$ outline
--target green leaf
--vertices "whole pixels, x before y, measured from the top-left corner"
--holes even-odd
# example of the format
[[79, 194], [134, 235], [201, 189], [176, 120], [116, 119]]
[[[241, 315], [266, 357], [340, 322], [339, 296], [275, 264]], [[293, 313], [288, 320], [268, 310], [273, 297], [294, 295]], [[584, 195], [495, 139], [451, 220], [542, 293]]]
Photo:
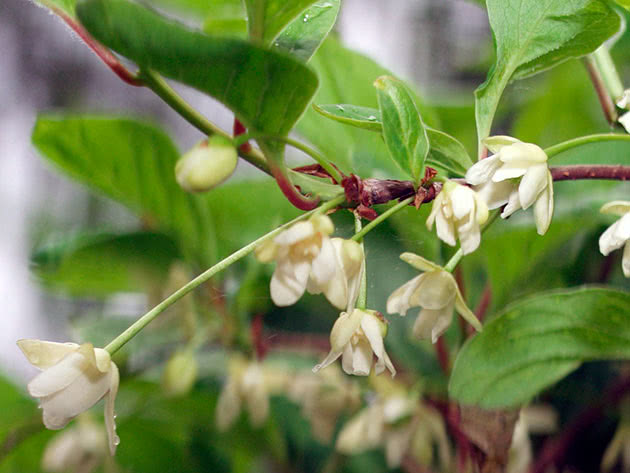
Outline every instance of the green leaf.
[[377, 79], [374, 84], [377, 90], [377, 96], [382, 119], [384, 139], [391, 156], [398, 165], [412, 176], [413, 180], [417, 183], [424, 177], [424, 166], [429, 150], [429, 142], [426, 130], [422, 119], [409, 90], [402, 81], [388, 76], [384, 76]]
[[313, 0], [294, 0], [290, 1], [282, 0], [245, 0], [245, 5], [247, 9], [250, 38], [262, 41], [263, 44], [268, 45], [282, 30], [287, 25], [309, 6], [315, 1]]
[[[142, 6], [123, 0], [85, 0], [77, 6], [78, 17], [87, 29], [96, 39], [117, 52], [133, 60], [142, 68], [148, 68], [198, 89], [212, 96], [231, 109], [246, 126], [256, 132], [284, 136], [289, 132], [308, 104], [317, 87], [317, 76], [301, 62], [284, 55], [241, 40], [230, 38], [211, 37], [188, 29], [182, 25], [168, 20]], [[271, 2], [275, 5], [285, 2]]]
[[291, 54], [306, 62], [310, 59], [330, 32], [336, 21], [340, 6], [340, 0], [324, 0], [316, 2], [295, 19], [281, 32], [273, 43], [274, 47]]
[[630, 10], [630, 0], [615, 0], [616, 3], [626, 9]]
[[[297, 126], [298, 131], [322, 152], [344, 172], [353, 172], [364, 177], [383, 177], [404, 178], [405, 174], [400, 169], [391, 159], [381, 137], [377, 134], [364, 130], [347, 127], [339, 127], [337, 123], [323, 119], [319, 113], [312, 109], [308, 109]], [[343, 47], [333, 35], [329, 35], [310, 62], [319, 77], [320, 83], [314, 102], [326, 104], [353, 104], [366, 107], [378, 108], [376, 96], [372, 83], [380, 76], [391, 73], [372, 60], [358, 53]], [[428, 125], [434, 125], [434, 118], [431, 111], [415, 96], [417, 105]]]
[[487, 0], [488, 13], [496, 47], [496, 61], [485, 82], [476, 90], [476, 117], [479, 141], [489, 135], [492, 122], [499, 100], [507, 84], [512, 80], [520, 79], [542, 71], [568, 59], [578, 57], [592, 52], [619, 29], [620, 19], [613, 9], [603, 0]]
[[75, 14], [76, 0], [36, 0], [36, 4], [37, 3], [49, 9], [54, 13], [62, 17], [65, 15], [71, 18], [75, 18]]
[[169, 137], [151, 125], [131, 119], [119, 118], [41, 115], [36, 122], [32, 137], [33, 143], [42, 154], [73, 178], [128, 206], [148, 223], [174, 237], [188, 256], [193, 256], [204, 265], [216, 260], [216, 249], [210, 212], [203, 196], [192, 195], [183, 191], [175, 181], [174, 167], [179, 155]]
[[[463, 176], [468, 168], [473, 164], [471, 158], [462, 144], [451, 136], [441, 131], [425, 126], [430, 146], [426, 163], [457, 176]], [[344, 104], [314, 105], [313, 108], [319, 113], [335, 121], [366, 130], [382, 132], [381, 111], [373, 108]]]
[[598, 288], [581, 288], [539, 295], [518, 302], [508, 308], [505, 313], [486, 324], [483, 331], [471, 339], [462, 347], [455, 362], [449, 386], [449, 394], [463, 404], [475, 404], [488, 408], [517, 406], [527, 402], [537, 394], [575, 369], [584, 361], [630, 358], [630, 293]]
[[138, 233], [120, 234], [103, 233], [75, 235], [45, 244], [36, 249], [31, 259], [33, 269], [41, 281], [49, 287], [66, 291], [73, 295], [104, 295], [114, 292], [122, 292], [145, 291], [165, 282], [171, 265], [178, 256], [177, 247], [171, 239], [159, 233], [137, 232]]
[[339, 122], [359, 128], [375, 131], [382, 132], [382, 122], [380, 110], [368, 107], [359, 106], [348, 104], [326, 104], [322, 105], [312, 104], [315, 111], [326, 117]]

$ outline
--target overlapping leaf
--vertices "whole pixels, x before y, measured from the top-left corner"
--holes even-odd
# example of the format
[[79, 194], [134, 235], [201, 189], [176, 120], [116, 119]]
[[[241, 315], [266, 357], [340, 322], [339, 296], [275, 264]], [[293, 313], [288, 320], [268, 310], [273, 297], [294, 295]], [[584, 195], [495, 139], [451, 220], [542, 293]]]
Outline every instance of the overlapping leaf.
[[521, 405], [576, 368], [584, 361], [597, 360], [630, 359], [630, 295], [625, 292], [595, 288], [582, 288], [538, 295], [518, 302], [509, 307], [505, 313], [486, 324], [483, 331], [467, 342], [459, 352], [452, 373], [449, 388], [450, 395], [463, 404], [475, 404], [485, 407], [509, 407]]

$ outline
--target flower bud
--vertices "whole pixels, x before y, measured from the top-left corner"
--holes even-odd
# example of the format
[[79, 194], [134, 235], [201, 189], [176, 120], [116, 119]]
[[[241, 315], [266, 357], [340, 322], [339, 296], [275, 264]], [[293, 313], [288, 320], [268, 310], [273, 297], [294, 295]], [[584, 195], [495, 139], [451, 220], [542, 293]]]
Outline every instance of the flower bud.
[[179, 185], [188, 192], [205, 192], [215, 187], [227, 179], [235, 170], [238, 158], [236, 149], [229, 140], [221, 136], [216, 135], [208, 138], [207, 142], [202, 142], [180, 158], [176, 164], [175, 169], [176, 179]]
[[187, 394], [191, 389], [195, 382], [197, 377], [197, 363], [192, 350], [188, 349], [184, 349], [178, 351], [170, 358], [165, 367], [162, 378], [162, 385], [167, 395], [174, 396], [179, 396]]

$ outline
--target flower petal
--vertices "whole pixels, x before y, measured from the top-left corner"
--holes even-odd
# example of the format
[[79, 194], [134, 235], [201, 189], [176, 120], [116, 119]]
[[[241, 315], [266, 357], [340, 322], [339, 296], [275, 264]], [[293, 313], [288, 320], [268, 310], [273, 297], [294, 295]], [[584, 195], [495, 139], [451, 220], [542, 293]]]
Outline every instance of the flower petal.
[[540, 165], [535, 165], [530, 167], [522, 178], [518, 188], [520, 202], [523, 209], [529, 208], [540, 194], [548, 185], [548, 177], [549, 171], [546, 164], [542, 164]]
[[548, 229], [552, 220], [554, 207], [553, 184], [551, 173], [547, 170], [548, 176], [548, 183], [544, 191], [541, 193], [536, 201], [534, 208], [534, 214], [538, 235], [544, 235]]
[[498, 182], [510, 179], [518, 178], [524, 175], [527, 171], [529, 166], [529, 162], [518, 161], [505, 164], [496, 171], [493, 176], [492, 179], [493, 182]]
[[499, 153], [503, 147], [509, 146], [516, 143], [520, 143], [520, 140], [509, 136], [501, 135], [495, 135], [497, 136], [488, 137], [482, 140], [482, 143], [493, 153]]
[[409, 264], [420, 271], [430, 271], [439, 269], [443, 269], [440, 266], [433, 262], [420, 256], [410, 252], [406, 252], [400, 255], [400, 259]]
[[495, 209], [505, 205], [508, 201], [510, 195], [516, 188], [514, 183], [509, 180], [498, 182], [494, 182], [490, 180], [484, 184], [475, 187], [475, 190], [480, 198], [486, 203], [489, 209]]
[[114, 406], [119, 386], [119, 371], [116, 365], [112, 362], [110, 365], [110, 378], [109, 390], [105, 397], [105, 402], [104, 417], [109, 443], [109, 449], [112, 456], [115, 454], [116, 448], [121, 441], [116, 433]]
[[422, 309], [419, 314], [414, 323], [413, 327], [412, 332], [415, 337], [419, 339], [427, 339], [431, 338], [432, 330], [436, 322], [437, 318], [440, 314], [443, 309], [438, 309], [434, 310], [430, 309]]
[[316, 232], [313, 224], [309, 221], [302, 221], [296, 223], [286, 230], [277, 235], [273, 240], [276, 244], [288, 246], [296, 243], [310, 237], [314, 236]]
[[75, 343], [60, 343], [31, 339], [22, 339], [17, 342], [18, 346], [22, 351], [30, 363], [38, 368], [43, 370], [51, 367], [59, 362], [69, 354], [77, 350], [80, 346]]
[[604, 214], [611, 214], [621, 216], [625, 215], [626, 213], [630, 213], [630, 201], [622, 201], [616, 200], [618, 201], [613, 201], [605, 204], [601, 207], [600, 212]]
[[[346, 373], [359, 376], [369, 376], [373, 362], [373, 350], [369, 341], [362, 337], [358, 340], [357, 344], [352, 346], [352, 370], [348, 371], [345, 364], [346, 358], [346, 354], [344, 351], [343, 368]], [[376, 374], [380, 374], [377, 371]]]
[[465, 178], [468, 183], [472, 185], [479, 185], [490, 181], [493, 174], [502, 164], [498, 155], [495, 155], [481, 160], [477, 162], [467, 170]]
[[279, 260], [271, 280], [270, 287], [271, 298], [276, 305], [281, 306], [288, 306], [294, 304], [303, 294], [306, 288], [311, 266], [310, 262], [306, 260], [300, 260], [293, 262], [288, 258], [284, 258]]
[[374, 316], [369, 314], [361, 320], [361, 327], [369, 342], [371, 349], [377, 357], [378, 361], [375, 367], [375, 373], [380, 374], [386, 366], [390, 372], [392, 377], [397, 373], [385, 350], [380, 324], [382, 323]]
[[622, 267], [623, 273], [625, 277], [630, 277], [630, 243], [626, 242], [624, 249], [622, 260]]
[[438, 237], [447, 244], [451, 246], [455, 246], [456, 244], [455, 230], [453, 222], [445, 217], [442, 212], [438, 212], [436, 218], [436, 229]]
[[412, 295], [418, 287], [424, 275], [419, 275], [398, 288], [388, 297], [387, 302], [386, 309], [389, 314], [398, 313], [404, 316], [410, 307], [412, 307], [410, 300]]
[[359, 309], [355, 309], [350, 313], [341, 313], [340, 315], [334, 324], [330, 335], [330, 339], [332, 350], [336, 352], [341, 352], [350, 341], [352, 337], [360, 326], [365, 313]]
[[323, 361], [315, 366], [312, 370], [313, 372], [317, 372], [322, 369], [325, 368], [331, 364], [335, 361], [342, 355], [343, 351], [337, 351], [331, 350]]
[[225, 431], [231, 426], [238, 416], [241, 410], [241, 399], [239, 393], [237, 380], [232, 377], [230, 377], [220, 394], [217, 403], [215, 413], [216, 424], [219, 431]]
[[475, 201], [475, 195], [473, 190], [463, 185], [458, 185], [451, 193], [450, 197], [453, 213], [456, 219], [460, 219], [470, 214], [474, 211]]
[[337, 240], [343, 240], [338, 238], [332, 239], [324, 236], [318, 255], [312, 260], [311, 276], [317, 284], [324, 285], [333, 278], [341, 263], [338, 256], [341, 245]]
[[475, 315], [468, 307], [465, 302], [461, 293], [457, 287], [456, 291], [455, 304], [455, 310], [472, 326], [478, 331], [482, 331], [482, 325]]
[[514, 164], [518, 163], [527, 167], [537, 164], [547, 162], [548, 158], [544, 150], [535, 144], [529, 143], [519, 142], [501, 149], [500, 158], [503, 163], [510, 164]]
[[452, 275], [448, 272], [444, 270], [438, 270], [436, 271], [428, 272], [422, 275], [422, 279], [419, 283], [411, 298], [411, 306], [420, 306], [424, 308], [433, 310], [440, 309], [451, 303], [455, 296], [456, 282]]
[[630, 112], [626, 112], [618, 118], [618, 122], [622, 125], [627, 132], [630, 133]]
[[84, 370], [89, 368], [89, 364], [83, 355], [76, 350], [68, 355], [56, 364], [43, 371], [30, 381], [27, 386], [27, 390], [31, 396], [38, 398], [49, 396], [65, 388], [75, 381], [78, 377], [82, 376]]
[[507, 205], [504, 208], [500, 216], [505, 219], [511, 215], [518, 210], [521, 209], [520, 200], [517, 187], [515, 188], [509, 197]]

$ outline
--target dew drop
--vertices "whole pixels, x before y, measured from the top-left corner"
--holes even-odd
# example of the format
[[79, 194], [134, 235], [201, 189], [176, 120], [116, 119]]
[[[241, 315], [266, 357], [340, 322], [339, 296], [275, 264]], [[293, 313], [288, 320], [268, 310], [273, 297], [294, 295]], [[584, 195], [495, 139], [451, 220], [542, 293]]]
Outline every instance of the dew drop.
[[118, 446], [120, 443], [120, 439], [118, 435], [116, 435], [113, 440], [113, 444], [116, 446]]
[[336, 108], [341, 111], [345, 111], [344, 107], [341, 105], [336, 105]]
[[306, 22], [308, 21], [309, 15], [310, 14], [305, 14], [304, 17], [303, 21]]
[[371, 115], [366, 118], [370, 121], [374, 121], [376, 120], [376, 116], [372, 115]]

